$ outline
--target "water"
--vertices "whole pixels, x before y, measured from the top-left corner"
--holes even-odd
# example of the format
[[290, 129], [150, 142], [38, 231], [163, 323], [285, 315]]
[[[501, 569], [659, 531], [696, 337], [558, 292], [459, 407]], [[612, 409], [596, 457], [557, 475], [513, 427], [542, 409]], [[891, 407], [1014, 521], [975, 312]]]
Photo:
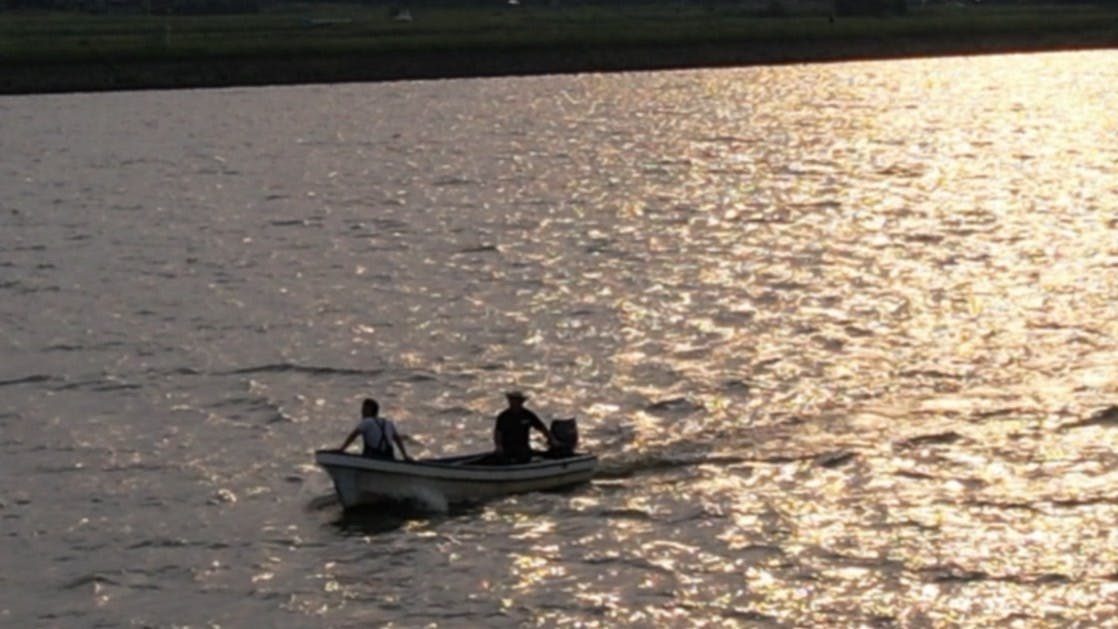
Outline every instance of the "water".
[[[1096, 413], [1118, 402], [1117, 160], [1118, 57], [1101, 52], [702, 71], [279, 88], [21, 97], [0, 99], [0, 552], [0, 624], [15, 626], [552, 626], [1098, 624], [1114, 616], [1118, 580], [1115, 427]], [[426, 456], [484, 449], [505, 388], [526, 388], [544, 417], [578, 416], [585, 444], [603, 457], [594, 483], [568, 492], [524, 495], [464, 509], [343, 515], [310, 453], [342, 442], [365, 395], [375, 395]]]

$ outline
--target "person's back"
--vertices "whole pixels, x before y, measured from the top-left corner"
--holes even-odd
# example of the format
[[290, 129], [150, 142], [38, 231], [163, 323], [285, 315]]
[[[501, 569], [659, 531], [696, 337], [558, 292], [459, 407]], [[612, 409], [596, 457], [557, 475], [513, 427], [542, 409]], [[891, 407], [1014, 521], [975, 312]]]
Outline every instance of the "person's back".
[[366, 416], [361, 419], [357, 429], [361, 432], [363, 443], [363, 456], [374, 458], [389, 459], [394, 459], [394, 452], [392, 446], [392, 439], [396, 432], [394, 423], [386, 418], [374, 416]]
[[506, 459], [515, 462], [524, 462], [529, 460], [532, 454], [530, 444], [530, 430], [534, 422], [540, 421], [533, 412], [525, 408], [511, 408], [503, 411], [497, 416], [496, 424], [501, 436], [500, 447]]
[[498, 457], [506, 463], [521, 463], [529, 461], [533, 455], [530, 445], [530, 430], [534, 428], [540, 431], [550, 443], [553, 439], [547, 428], [534, 412], [522, 406], [527, 397], [519, 392], [512, 392], [506, 395], [510, 406], [498, 414], [494, 431], [494, 439]]
[[404, 446], [403, 439], [392, 420], [378, 416], [379, 406], [375, 400], [367, 397], [362, 404], [362, 417], [358, 424], [349, 434], [339, 450], [343, 451], [360, 435], [363, 440], [363, 456], [382, 459], [394, 460], [393, 443], [399, 449], [402, 456], [405, 460], [411, 460]]

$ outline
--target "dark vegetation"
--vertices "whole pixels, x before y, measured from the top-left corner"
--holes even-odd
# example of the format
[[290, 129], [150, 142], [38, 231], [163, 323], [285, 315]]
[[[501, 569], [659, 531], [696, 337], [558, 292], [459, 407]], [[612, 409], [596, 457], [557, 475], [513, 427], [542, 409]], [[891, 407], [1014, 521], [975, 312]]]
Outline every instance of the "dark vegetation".
[[1012, 51], [1112, 47], [1118, 45], [1118, 1], [1096, 4], [922, 3], [918, 0], [678, 0], [662, 1], [489, 0], [470, 4], [448, 0], [374, 0], [360, 4], [278, 2], [274, 0], [0, 0], [0, 79], [0, 93], [400, 79], [711, 66]]

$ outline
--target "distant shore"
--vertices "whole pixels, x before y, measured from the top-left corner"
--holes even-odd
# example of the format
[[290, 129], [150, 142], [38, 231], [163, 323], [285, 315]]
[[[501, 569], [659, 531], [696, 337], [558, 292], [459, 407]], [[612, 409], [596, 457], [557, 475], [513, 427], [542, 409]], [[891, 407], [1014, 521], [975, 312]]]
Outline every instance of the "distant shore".
[[1112, 24], [1092, 31], [1037, 33], [1029, 30], [991, 33], [860, 36], [804, 41], [786, 40], [646, 43], [577, 43], [509, 47], [493, 46], [446, 47], [439, 50], [385, 50], [332, 53], [317, 52], [289, 54], [211, 55], [198, 59], [146, 59], [136, 56], [111, 58], [86, 55], [85, 59], [48, 59], [22, 63], [0, 61], [0, 94], [23, 94], [123, 90], [164, 89], [386, 81], [703, 68], [945, 56], [1118, 48], [1118, 32]]

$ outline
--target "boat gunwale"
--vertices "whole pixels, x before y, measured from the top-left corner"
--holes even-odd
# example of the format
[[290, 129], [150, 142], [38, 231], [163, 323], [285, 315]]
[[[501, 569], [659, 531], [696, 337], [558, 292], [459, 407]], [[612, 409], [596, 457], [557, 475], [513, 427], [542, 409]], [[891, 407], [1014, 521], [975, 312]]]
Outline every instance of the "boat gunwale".
[[316, 463], [331, 472], [331, 468], [352, 470], [357, 472], [398, 476], [407, 476], [451, 481], [500, 483], [512, 481], [522, 481], [572, 475], [577, 476], [593, 472], [597, 466], [597, 456], [592, 454], [580, 454], [560, 459], [549, 459], [514, 465], [464, 465], [465, 461], [474, 460], [484, 455], [477, 454], [412, 461], [377, 459], [330, 450], [320, 450], [315, 453]]

